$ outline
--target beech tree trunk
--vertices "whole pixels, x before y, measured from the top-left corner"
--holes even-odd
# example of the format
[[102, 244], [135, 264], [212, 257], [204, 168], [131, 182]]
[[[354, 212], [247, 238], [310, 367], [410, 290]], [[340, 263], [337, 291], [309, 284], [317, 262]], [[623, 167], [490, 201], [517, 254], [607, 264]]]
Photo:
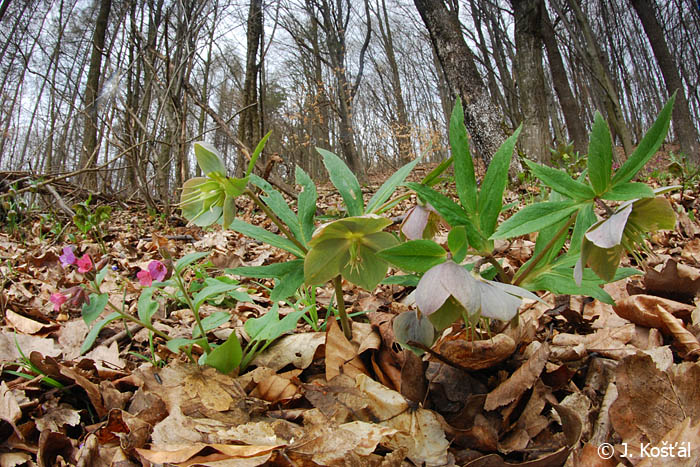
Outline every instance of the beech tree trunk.
[[[97, 134], [98, 119], [96, 102], [98, 95], [101, 71], [102, 55], [104, 49], [109, 15], [111, 7], [111, 0], [101, 0], [94, 31], [92, 38], [92, 50], [84, 97], [85, 113], [83, 139], [80, 163], [82, 167], [95, 167], [99, 148]], [[96, 189], [97, 181], [96, 171], [85, 173], [82, 180], [87, 188]]]
[[700, 149], [698, 141], [698, 135], [689, 112], [687, 100], [678, 68], [670, 53], [661, 27], [656, 17], [656, 3], [651, 0], [630, 0], [641, 22], [663, 76], [667, 91], [670, 95], [677, 91], [673, 112], [673, 126], [682, 152], [696, 164], [700, 162]]
[[[251, 151], [255, 148], [261, 138], [260, 123], [260, 110], [258, 106], [258, 95], [257, 88], [260, 65], [258, 61], [258, 53], [262, 38], [263, 29], [262, 0], [250, 0], [246, 34], [247, 38], [246, 67], [242, 104], [242, 110], [239, 118], [238, 137]], [[247, 164], [240, 150], [236, 166], [236, 176], [240, 177], [244, 174]]]
[[519, 144], [524, 153], [530, 158], [542, 163], [549, 164], [551, 160], [549, 123], [545, 89], [544, 74], [542, 64], [542, 50], [543, 46], [541, 34], [542, 16], [544, 5], [542, 0], [511, 0], [515, 18], [515, 33], [516, 53], [515, 70], [523, 122], [523, 130], [519, 139]]
[[573, 142], [574, 150], [582, 154], [586, 154], [588, 145], [586, 130], [581, 115], [579, 106], [570, 88], [568, 77], [568, 73], [565, 67], [557, 42], [555, 32], [545, 8], [542, 12], [543, 30], [542, 38], [544, 43], [550, 68], [550, 72], [552, 77], [552, 83], [564, 116], [568, 133], [569, 140]]
[[453, 99], [459, 96], [462, 100], [465, 116], [465, 125], [471, 137], [472, 152], [487, 164], [505, 138], [498, 120], [499, 110], [491, 101], [489, 93], [476, 67], [473, 54], [467, 45], [461, 32], [456, 10], [450, 10], [443, 0], [414, 0], [415, 5], [427, 29], [450, 88]]

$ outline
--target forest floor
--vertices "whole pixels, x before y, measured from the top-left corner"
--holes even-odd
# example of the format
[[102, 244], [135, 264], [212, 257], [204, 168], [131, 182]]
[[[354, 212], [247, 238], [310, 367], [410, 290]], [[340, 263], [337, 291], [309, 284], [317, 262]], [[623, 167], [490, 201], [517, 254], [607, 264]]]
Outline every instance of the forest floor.
[[[65, 218], [63, 231], [36, 212], [22, 221], [15, 233], [0, 232], [0, 352], [3, 373], [0, 383], [0, 465], [120, 465], [358, 465], [582, 466], [643, 465], [696, 466], [700, 461], [700, 342], [700, 314], [695, 301], [700, 285], [700, 187], [668, 195], [678, 213], [677, 230], [653, 234], [646, 273], [605, 286], [616, 301], [615, 307], [580, 296], [540, 295], [544, 303], [524, 300], [518, 327], [503, 331], [516, 343], [506, 359], [469, 371], [434, 357], [419, 359], [396, 346], [390, 324], [393, 316], [407, 309], [408, 288], [381, 284], [373, 294], [344, 283], [345, 303], [351, 313], [358, 313], [350, 342], [334, 324], [316, 332], [302, 320], [294, 332], [276, 341], [240, 375], [224, 375], [211, 368], [200, 368], [168, 349], [159, 337], [149, 346], [149, 332], [117, 320], [102, 331], [90, 351], [80, 355], [88, 330], [79, 310], [67, 303], [56, 310], [50, 300], [51, 294], [84, 283], [83, 275], [62, 266], [59, 257], [67, 244], [112, 268], [102, 284], [112, 303], [135, 314], [141, 289], [136, 274], [160, 256], [151, 234], [169, 237], [168, 248], [176, 258], [197, 250], [211, 254], [185, 276], [192, 284], [227, 273], [226, 268], [272, 264], [286, 255], [232, 231], [189, 227], [177, 216], [147, 215], [144, 208], [115, 209], [103, 232], [106, 249], [84, 238]], [[233, 331], [245, 338], [244, 322], [264, 315], [271, 307], [268, 280], [232, 277], [240, 282], [237, 298], [202, 305], [203, 317], [224, 309], [231, 317], [210, 335], [223, 339]], [[153, 320], [157, 328], [170, 336], [191, 336], [195, 319], [186, 304], [163, 298]], [[517, 267], [533, 254], [533, 235], [504, 244], [507, 267]], [[509, 192], [507, 203], [539, 196], [538, 188], [525, 184]], [[333, 294], [329, 286], [316, 295], [321, 324]], [[242, 219], [274, 230], [247, 206], [238, 206]], [[330, 186], [319, 190], [324, 206], [340, 205]], [[662, 181], [650, 179], [648, 183], [668, 185], [678, 181], [664, 175]], [[397, 206], [390, 215], [401, 216], [409, 202]], [[285, 303], [278, 308], [281, 316], [293, 310]], [[500, 334], [489, 340], [497, 348]], [[664, 166], [653, 175], [665, 174]]]

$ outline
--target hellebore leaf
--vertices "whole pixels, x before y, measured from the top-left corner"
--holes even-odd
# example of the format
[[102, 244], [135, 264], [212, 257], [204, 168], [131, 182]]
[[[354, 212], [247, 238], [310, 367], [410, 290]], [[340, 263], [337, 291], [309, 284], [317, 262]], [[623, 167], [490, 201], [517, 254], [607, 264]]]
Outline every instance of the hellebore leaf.
[[408, 241], [388, 249], [379, 251], [378, 255], [385, 260], [399, 268], [405, 271], [420, 272], [424, 272], [445, 260], [447, 253], [442, 247], [433, 241], [420, 239]]

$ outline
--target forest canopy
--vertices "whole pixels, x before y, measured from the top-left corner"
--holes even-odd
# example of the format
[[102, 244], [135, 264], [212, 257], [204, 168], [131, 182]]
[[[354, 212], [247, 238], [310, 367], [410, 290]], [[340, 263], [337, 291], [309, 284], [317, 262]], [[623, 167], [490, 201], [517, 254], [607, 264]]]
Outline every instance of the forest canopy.
[[76, 177], [89, 188], [154, 201], [173, 201], [182, 182], [198, 174], [191, 143], [202, 140], [217, 146], [230, 172], [241, 176], [252, 148], [269, 130], [273, 130], [257, 171], [290, 181], [297, 164], [313, 177], [324, 176], [316, 146], [337, 153], [359, 176], [369, 169], [396, 168], [426, 151], [425, 161], [442, 161], [448, 152], [446, 128], [456, 96], [461, 97], [474, 154], [485, 160], [523, 122], [518, 154], [546, 164], [559, 164], [587, 151], [587, 136], [597, 109], [610, 124], [619, 159], [629, 155], [668, 98], [677, 90], [670, 139], [677, 143], [673, 150], [697, 162], [700, 97], [698, 93], [700, 8], [691, 0], [627, 0], [611, 2], [592, 0], [362, 0], [205, 1], [57, 0], [53, 1], [3, 2], [0, 8], [0, 79], [2, 88], [0, 112], [0, 168], [54, 174], [90, 169]]

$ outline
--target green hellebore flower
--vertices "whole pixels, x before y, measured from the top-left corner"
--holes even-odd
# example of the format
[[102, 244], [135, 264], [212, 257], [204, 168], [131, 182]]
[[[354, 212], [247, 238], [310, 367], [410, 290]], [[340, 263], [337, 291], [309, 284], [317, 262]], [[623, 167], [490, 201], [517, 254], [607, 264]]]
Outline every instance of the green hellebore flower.
[[676, 216], [674, 210], [666, 198], [661, 197], [634, 200], [624, 203], [608, 218], [598, 222], [589, 228], [583, 238], [580, 257], [574, 269], [574, 278], [577, 284], [581, 285], [584, 265], [591, 268], [600, 278], [609, 281], [613, 279], [625, 250], [631, 253], [635, 252], [637, 248], [643, 247], [645, 238], [652, 232], [663, 229], [671, 229], [675, 228]]

